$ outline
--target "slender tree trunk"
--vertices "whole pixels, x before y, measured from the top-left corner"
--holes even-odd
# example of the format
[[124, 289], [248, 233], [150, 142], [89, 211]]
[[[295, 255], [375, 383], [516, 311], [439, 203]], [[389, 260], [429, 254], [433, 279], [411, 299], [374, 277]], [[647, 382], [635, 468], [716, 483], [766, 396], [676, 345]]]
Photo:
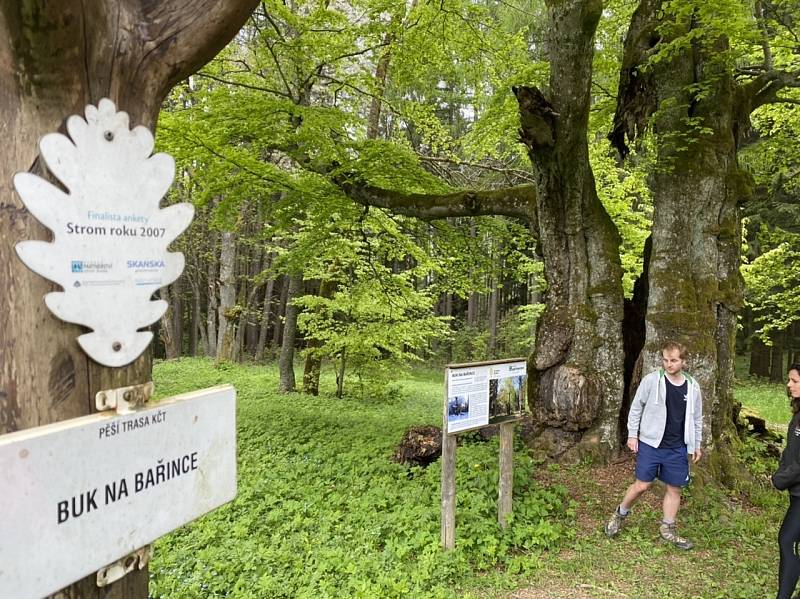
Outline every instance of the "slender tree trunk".
[[537, 230], [548, 288], [545, 294], [545, 309], [537, 327], [535, 352], [529, 363], [529, 396], [537, 432], [534, 442], [551, 454], [576, 459], [587, 453], [607, 457], [617, 448], [619, 412], [622, 398], [623, 353], [621, 329], [623, 301], [618, 231], [598, 199], [589, 162], [587, 136], [594, 33], [603, 8], [599, 0], [571, 1], [548, 3], [550, 60], [551, 66], [549, 98], [534, 88], [514, 88], [520, 107], [522, 141], [527, 145], [537, 181]]
[[174, 329], [172, 325], [173, 319], [174, 304], [170, 293], [171, 285], [160, 289], [159, 294], [161, 299], [167, 302], [168, 308], [160, 320], [159, 332], [159, 336], [164, 346], [166, 359], [171, 359], [176, 357], [174, 354]]
[[262, 312], [258, 341], [255, 356], [255, 362], [262, 362], [268, 334], [272, 310], [272, 298], [275, 279], [272, 278], [267, 281]]
[[[376, 68], [375, 77], [377, 92], [372, 98], [370, 108], [368, 115], [368, 122], [367, 135], [368, 139], [377, 139], [379, 132], [381, 110], [381, 98], [385, 88], [391, 57], [390, 51], [386, 50], [380, 57]], [[394, 37], [391, 33], [387, 33], [384, 37], [384, 42], [387, 47], [394, 41]]]
[[770, 336], [772, 341], [770, 368], [770, 380], [773, 382], [783, 382], [785, 373], [783, 357], [784, 351], [784, 347], [786, 336], [784, 331], [779, 331], [774, 333]]
[[[262, 285], [262, 283], [256, 281], [258, 276], [266, 266], [267, 257], [260, 247], [255, 247], [250, 260], [250, 265], [248, 277], [249, 283], [249, 289], [243, 302], [243, 309], [240, 314], [237, 329], [237, 360], [242, 361], [245, 351], [245, 345], [254, 338], [253, 331], [255, 328], [252, 315], [256, 313], [255, 305], [257, 304], [256, 297]], [[255, 341], [253, 341], [252, 347], [254, 355], [255, 345]]]
[[492, 285], [489, 298], [488, 315], [489, 338], [488, 345], [488, 353], [490, 358], [494, 358], [496, 354], [498, 319], [498, 300], [499, 290], [493, 278], [490, 283]]
[[749, 374], [760, 377], [769, 377], [770, 371], [770, 348], [758, 336], [754, 335], [751, 340], [751, 346]]
[[476, 292], [470, 292], [467, 302], [467, 325], [471, 327], [477, 326], [479, 309], [478, 310], [479, 299], [480, 295]]
[[[82, 333], [81, 327], [60, 321], [51, 315], [41, 298], [56, 287], [24, 267], [14, 254], [14, 244], [27, 239], [48, 239], [50, 235], [23, 206], [11, 187], [12, 174], [29, 169], [42, 174], [37, 145], [39, 137], [62, 128], [66, 116], [83, 113], [85, 106], [107, 96], [129, 115], [131, 124], [154, 128], [162, 101], [171, 87], [210, 59], [230, 40], [256, 5], [256, 0], [233, 0], [226, 2], [167, 0], [157, 3], [132, 0], [123, 3], [65, 0], [57, 2], [0, 0], [0, 136], [5, 141], [0, 149], [0, 280], [4, 286], [0, 298], [0, 434], [94, 413], [94, 395], [100, 390], [146, 382], [152, 377], [149, 352], [124, 368], [103, 368], [89, 359], [80, 349], [75, 339]], [[61, 591], [60, 597], [117, 599], [148, 596], [148, 572], [146, 568], [133, 572], [104, 590], [97, 587], [94, 574]]]
[[231, 231], [225, 231], [221, 234], [220, 253], [220, 302], [218, 310], [219, 331], [217, 341], [216, 362], [233, 360], [235, 333], [234, 319], [232, 312], [235, 304], [236, 296], [235, 264], [236, 260], [236, 246], [235, 233]]
[[343, 397], [344, 382], [346, 361], [346, 351], [347, 350], [343, 349], [339, 357], [339, 364], [337, 369], [336, 378], [336, 397], [340, 399]]
[[201, 317], [201, 300], [199, 290], [196, 286], [192, 286], [192, 307], [191, 326], [189, 338], [189, 356], [196, 356], [198, 351], [198, 331], [202, 332]]
[[172, 284], [172, 305], [173, 317], [172, 321], [173, 337], [173, 345], [172, 349], [173, 357], [177, 358], [181, 356], [183, 347], [183, 324], [184, 320], [183, 297], [183, 279], [179, 278]]
[[297, 326], [298, 307], [292, 301], [301, 295], [303, 282], [302, 275], [296, 274], [288, 277], [286, 312], [279, 364], [280, 381], [279, 386], [280, 393], [295, 392], [294, 355]]
[[217, 293], [217, 258], [216, 235], [211, 231], [209, 232], [210, 244], [209, 259], [207, 267], [207, 309], [206, 313], [207, 325], [207, 330], [206, 337], [208, 350], [206, 355], [210, 357], [216, 357], [217, 353], [217, 310], [218, 306]]
[[285, 276], [282, 276], [279, 283], [281, 287], [280, 296], [280, 300], [277, 309], [275, 323], [273, 331], [272, 346], [281, 346], [282, 342], [289, 289], [289, 277]]
[[[314, 351], [322, 346], [322, 342], [314, 338], [310, 338], [307, 344], [307, 352], [304, 369], [303, 382], [303, 391], [309, 395], [317, 396], [319, 392], [319, 384], [322, 362], [322, 357]], [[323, 280], [320, 285], [319, 296], [326, 299], [332, 298], [337, 286], [335, 281], [327, 280]]]

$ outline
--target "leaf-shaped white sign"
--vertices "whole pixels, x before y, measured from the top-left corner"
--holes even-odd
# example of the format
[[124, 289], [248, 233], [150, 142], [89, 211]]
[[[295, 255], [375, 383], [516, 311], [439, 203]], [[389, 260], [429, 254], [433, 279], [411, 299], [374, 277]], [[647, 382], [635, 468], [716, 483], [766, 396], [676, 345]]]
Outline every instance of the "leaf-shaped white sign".
[[103, 365], [117, 367], [129, 364], [143, 352], [153, 337], [152, 332], [138, 330], [160, 319], [168, 307], [166, 301], [149, 299], [157, 289], [174, 281], [184, 269], [183, 253], [167, 251], [167, 247], [191, 222], [194, 211], [192, 204], [180, 203], [163, 209], [158, 206], [173, 180], [175, 167], [172, 157], [164, 153], [152, 154], [155, 139], [147, 128], [139, 126], [131, 130], [127, 113], [117, 111], [113, 101], [102, 99], [97, 106], [87, 105], [84, 118], [73, 114], [67, 121], [68, 136], [56, 133], [45, 135], [40, 141], [40, 150], [49, 170], [68, 189], [67, 193], [34, 174], [24, 172], [14, 175], [14, 185], [27, 209], [54, 234], [54, 242], [24, 241], [15, 245], [18, 256], [33, 271], [63, 287], [64, 291], [45, 295], [45, 304], [60, 319], [90, 328], [93, 332], [78, 336], [79, 344], [89, 356]]

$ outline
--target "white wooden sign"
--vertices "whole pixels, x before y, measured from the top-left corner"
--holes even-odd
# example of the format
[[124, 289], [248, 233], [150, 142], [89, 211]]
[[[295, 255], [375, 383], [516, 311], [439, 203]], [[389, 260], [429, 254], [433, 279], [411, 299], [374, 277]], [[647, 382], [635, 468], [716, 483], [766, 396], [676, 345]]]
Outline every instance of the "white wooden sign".
[[102, 413], [0, 436], [0, 597], [37, 598], [50, 594], [100, 569], [235, 497], [236, 493], [236, 398], [233, 386], [222, 386], [173, 397], [140, 411], [121, 416]]
[[158, 320], [167, 308], [167, 302], [149, 299], [156, 290], [174, 281], [183, 271], [184, 257], [180, 252], [167, 252], [167, 247], [190, 223], [194, 212], [192, 204], [184, 203], [161, 209], [159, 203], [173, 181], [175, 166], [172, 157], [163, 153], [152, 155], [154, 140], [149, 130], [141, 126], [130, 130], [128, 114], [116, 111], [114, 103], [104, 98], [97, 106], [87, 105], [84, 118], [73, 114], [66, 122], [69, 137], [58, 133], [46, 134], [40, 141], [40, 151], [49, 171], [64, 185], [66, 192], [30, 172], [16, 173], [14, 185], [27, 209], [54, 234], [53, 242], [25, 240], [15, 246], [19, 257], [33, 271], [61, 286], [64, 290], [45, 295], [46, 306], [60, 319], [85, 326], [94, 331], [78, 337], [79, 344], [90, 357], [104, 365], [114, 367], [124, 366], [138, 357], [150, 343], [153, 333], [140, 329]]

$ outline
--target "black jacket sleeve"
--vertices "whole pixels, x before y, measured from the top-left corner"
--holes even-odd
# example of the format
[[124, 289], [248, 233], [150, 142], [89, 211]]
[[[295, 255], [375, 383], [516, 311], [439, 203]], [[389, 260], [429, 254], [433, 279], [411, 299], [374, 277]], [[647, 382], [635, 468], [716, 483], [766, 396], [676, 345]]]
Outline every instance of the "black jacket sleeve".
[[800, 422], [796, 423], [794, 417], [789, 424], [787, 432], [787, 446], [783, 451], [778, 469], [772, 476], [772, 482], [776, 489], [781, 490], [785, 490], [800, 483], [800, 456], [798, 452], [800, 449], [800, 438], [793, 434], [795, 429]]
[[776, 472], [772, 476], [772, 482], [776, 489], [781, 490], [786, 490], [795, 484], [800, 483], [800, 463], [796, 462], [796, 461], [785, 465], [782, 464]]

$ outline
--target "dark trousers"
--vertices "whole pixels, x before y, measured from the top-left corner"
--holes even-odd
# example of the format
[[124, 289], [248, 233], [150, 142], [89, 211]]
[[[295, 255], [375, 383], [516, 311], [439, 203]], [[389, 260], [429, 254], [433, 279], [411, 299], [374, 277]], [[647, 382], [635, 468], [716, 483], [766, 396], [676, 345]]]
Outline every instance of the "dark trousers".
[[790, 495], [790, 503], [780, 529], [778, 539], [780, 551], [779, 580], [777, 599], [791, 599], [793, 593], [800, 574], [800, 560], [797, 549], [800, 542], [800, 497]]

